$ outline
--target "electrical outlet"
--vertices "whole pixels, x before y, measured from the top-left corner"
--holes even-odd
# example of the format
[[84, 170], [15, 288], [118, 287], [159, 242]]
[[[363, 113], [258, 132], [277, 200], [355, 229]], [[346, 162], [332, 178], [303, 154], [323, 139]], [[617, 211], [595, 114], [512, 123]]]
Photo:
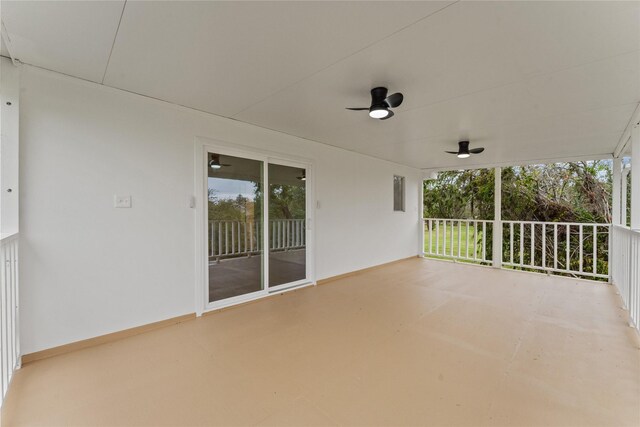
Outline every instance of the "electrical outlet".
[[115, 195], [114, 198], [114, 207], [117, 208], [131, 208], [131, 196], [121, 196]]

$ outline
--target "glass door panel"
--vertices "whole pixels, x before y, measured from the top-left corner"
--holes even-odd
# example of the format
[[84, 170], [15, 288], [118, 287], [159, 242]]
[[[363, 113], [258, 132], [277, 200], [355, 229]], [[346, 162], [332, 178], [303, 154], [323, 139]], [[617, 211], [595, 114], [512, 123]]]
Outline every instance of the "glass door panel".
[[268, 164], [268, 172], [269, 194], [268, 200], [269, 210], [269, 269], [269, 287], [272, 287], [302, 280], [307, 278], [306, 259], [306, 172], [304, 168], [286, 166], [277, 164]]
[[208, 153], [208, 252], [209, 302], [217, 301], [263, 290], [263, 208], [263, 161], [212, 153]]

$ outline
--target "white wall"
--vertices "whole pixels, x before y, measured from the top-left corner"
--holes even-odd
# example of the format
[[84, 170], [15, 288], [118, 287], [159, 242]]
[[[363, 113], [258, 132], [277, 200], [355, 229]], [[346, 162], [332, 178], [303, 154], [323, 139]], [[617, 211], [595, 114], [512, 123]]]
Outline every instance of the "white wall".
[[[328, 146], [37, 69], [23, 65], [21, 72], [20, 136], [21, 140], [21, 321], [23, 354], [185, 314], [195, 312], [195, 211], [188, 208], [187, 200], [194, 192], [194, 140], [198, 136], [315, 159], [316, 195], [322, 206], [316, 212], [316, 278], [323, 278], [418, 254], [418, 213], [419, 171]], [[407, 213], [392, 212], [393, 173], [407, 176]], [[113, 209], [113, 194], [131, 194], [133, 209]]]

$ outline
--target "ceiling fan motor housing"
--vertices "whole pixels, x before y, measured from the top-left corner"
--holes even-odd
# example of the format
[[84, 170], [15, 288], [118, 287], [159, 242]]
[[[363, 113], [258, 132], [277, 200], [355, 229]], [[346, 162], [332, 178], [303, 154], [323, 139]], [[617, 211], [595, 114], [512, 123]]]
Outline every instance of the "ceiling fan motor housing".
[[459, 141], [459, 154], [469, 154], [469, 141]]
[[378, 107], [387, 108], [387, 104], [385, 102], [386, 96], [387, 98], [388, 89], [384, 87], [376, 87], [371, 90], [371, 95], [372, 99], [371, 108]]

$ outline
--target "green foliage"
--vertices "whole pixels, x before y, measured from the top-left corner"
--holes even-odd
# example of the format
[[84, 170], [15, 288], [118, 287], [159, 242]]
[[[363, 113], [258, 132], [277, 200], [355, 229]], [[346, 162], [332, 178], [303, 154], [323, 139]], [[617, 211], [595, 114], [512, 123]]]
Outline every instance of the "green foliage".
[[[508, 167], [502, 168], [502, 219], [516, 221], [590, 223], [611, 223], [612, 162], [596, 161]], [[554, 242], [553, 226], [546, 226], [544, 233], [541, 224], [535, 226], [532, 238], [531, 224], [524, 225], [521, 232], [519, 223], [513, 228], [504, 223], [503, 234], [503, 260], [509, 261], [513, 255], [513, 262], [542, 266], [542, 253], [545, 253], [544, 267], [561, 269], [580, 270], [580, 249], [582, 247], [583, 271], [603, 274], [607, 273], [608, 232], [600, 227], [595, 234], [592, 226], [584, 226], [581, 240], [578, 226], [570, 226], [568, 236], [566, 225], [558, 226], [557, 241]], [[424, 216], [430, 218], [467, 219], [493, 220], [494, 200], [494, 169], [477, 170], [443, 172], [434, 180], [424, 182]], [[478, 238], [486, 241], [487, 259], [492, 259], [492, 239], [493, 230], [491, 226], [483, 233], [478, 233]], [[596, 241], [596, 255], [594, 272], [594, 237]], [[566, 255], [567, 241], [570, 252]], [[514, 243], [513, 250], [510, 241]]]
[[438, 179], [424, 182], [424, 217], [443, 218], [476, 219], [493, 219], [494, 170], [490, 169], [472, 170], [443, 172], [438, 175]]
[[[507, 167], [502, 169], [502, 220], [512, 220], [554, 222], [611, 222], [611, 161], [590, 161], [583, 162]], [[425, 217], [493, 220], [494, 169], [473, 170], [441, 172], [436, 180], [424, 181], [424, 211]]]
[[277, 184], [270, 185], [269, 204], [269, 217], [272, 219], [305, 219], [305, 186], [301, 186]]

